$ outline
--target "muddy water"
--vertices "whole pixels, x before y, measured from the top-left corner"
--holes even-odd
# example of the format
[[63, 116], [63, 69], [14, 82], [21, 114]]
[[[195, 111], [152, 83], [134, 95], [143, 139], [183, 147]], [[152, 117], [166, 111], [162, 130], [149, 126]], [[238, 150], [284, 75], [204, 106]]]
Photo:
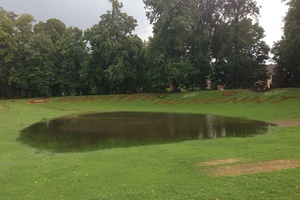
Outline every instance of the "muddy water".
[[41, 150], [49, 150], [55, 152], [72, 152], [89, 151], [103, 149], [135, 146], [157, 144], [183, 141], [187, 140], [210, 139], [225, 137], [247, 137], [267, 133], [271, 125], [265, 122], [250, 120], [239, 118], [224, 117], [211, 115], [189, 114], [167, 113], [124, 112], [111, 112], [109, 113], [98, 113], [79, 115], [73, 115], [44, 121], [34, 124], [27, 128], [21, 131], [18, 140], [31, 146]]

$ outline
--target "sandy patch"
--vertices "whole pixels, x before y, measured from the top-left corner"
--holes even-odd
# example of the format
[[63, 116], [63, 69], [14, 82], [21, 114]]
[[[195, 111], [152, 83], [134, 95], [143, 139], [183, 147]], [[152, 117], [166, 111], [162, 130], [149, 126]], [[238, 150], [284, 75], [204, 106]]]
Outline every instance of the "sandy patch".
[[298, 121], [273, 121], [275, 122], [270, 122], [279, 126], [289, 127], [296, 126], [300, 126], [300, 122]]
[[198, 93], [194, 92], [195, 93], [191, 93], [183, 95], [183, 98], [189, 98], [194, 97], [198, 95]]
[[[261, 162], [256, 163], [242, 164], [226, 166], [217, 166], [217, 168], [215, 163], [221, 162], [220, 163], [220, 164], [224, 164], [224, 162], [216, 161], [214, 161], [210, 162], [214, 165], [197, 165], [200, 166], [206, 166], [205, 168], [199, 171], [208, 171], [217, 176], [238, 176], [240, 175], [251, 174], [269, 172], [287, 169], [291, 169], [300, 167], [300, 159], [290, 159], [288, 160], [280, 160]], [[207, 166], [213, 166], [209, 170]], [[232, 159], [227, 159], [230, 160]]]
[[237, 162], [241, 160], [242, 159], [235, 158], [231, 158], [229, 159], [217, 160], [205, 162], [201, 162], [196, 165], [201, 166], [213, 166], [218, 165], [229, 164]]

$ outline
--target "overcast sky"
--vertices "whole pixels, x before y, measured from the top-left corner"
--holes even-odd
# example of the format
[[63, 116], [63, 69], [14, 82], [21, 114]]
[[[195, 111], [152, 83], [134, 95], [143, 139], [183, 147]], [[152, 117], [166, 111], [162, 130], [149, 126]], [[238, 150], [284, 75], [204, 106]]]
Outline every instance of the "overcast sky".
[[[111, 9], [111, 4], [106, 0], [0, 0], [0, 7], [1, 7], [8, 11], [12, 11], [17, 14], [28, 13], [34, 16], [37, 21], [45, 21], [51, 18], [56, 18], [62, 20], [68, 27], [73, 26], [78, 27], [84, 30], [99, 22], [100, 18], [99, 17], [107, 11]], [[260, 10], [261, 14], [260, 20], [260, 24], [265, 30], [266, 37], [265, 40], [268, 45], [273, 45], [273, 42], [278, 40], [281, 38], [283, 25], [282, 20], [288, 8], [279, 0], [257, 0], [258, 4], [262, 6]], [[145, 15], [144, 5], [142, 0], [120, 0], [123, 4], [123, 11], [137, 19], [138, 23], [135, 33], [139, 35], [142, 39], [147, 39], [152, 33], [152, 29]]]

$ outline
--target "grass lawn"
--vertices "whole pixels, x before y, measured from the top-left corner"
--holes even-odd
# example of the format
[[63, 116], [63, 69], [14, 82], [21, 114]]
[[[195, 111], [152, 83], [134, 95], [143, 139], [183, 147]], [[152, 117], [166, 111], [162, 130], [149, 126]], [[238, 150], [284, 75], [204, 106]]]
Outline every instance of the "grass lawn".
[[[300, 199], [300, 89], [275, 89], [266, 93], [257, 93], [246, 90], [220, 91], [208, 91], [161, 95], [157, 94], [119, 95], [79, 97], [64, 97], [50, 98], [48, 103], [42, 103], [31, 99], [5, 100], [0, 101], [0, 200], [21, 199], [47, 200], [66, 199], [87, 199], [91, 200], [102, 199], [197, 199], [221, 200], [226, 199], [288, 199]], [[193, 140], [176, 143], [122, 148], [76, 153], [55, 153], [33, 148], [17, 141], [20, 131], [32, 124], [43, 120], [76, 113], [102, 112], [104, 111], [142, 111], [215, 114], [226, 116], [243, 117], [277, 123], [282, 126], [272, 127], [271, 133], [249, 138], [231, 138], [204, 140]]]

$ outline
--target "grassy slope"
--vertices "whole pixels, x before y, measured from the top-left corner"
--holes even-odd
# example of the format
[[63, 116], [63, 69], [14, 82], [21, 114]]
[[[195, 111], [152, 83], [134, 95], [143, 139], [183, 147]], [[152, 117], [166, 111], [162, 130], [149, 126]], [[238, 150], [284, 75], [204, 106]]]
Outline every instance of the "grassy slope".
[[[268, 121], [291, 120], [300, 122], [300, 110], [299, 105], [300, 89], [286, 89], [282, 90], [274, 90], [268, 93], [254, 93], [247, 91], [240, 91], [229, 98], [226, 93], [218, 91], [177, 94], [153, 101], [149, 99], [142, 101], [143, 97], [129, 100], [127, 97], [115, 103], [117, 96], [106, 96], [110, 101], [103, 100], [94, 102], [57, 102], [62, 98], [53, 98], [51, 103], [30, 105], [25, 102], [28, 100], [0, 100], [0, 199], [129, 199], [300, 199], [300, 168], [233, 177], [216, 177], [199, 169], [196, 164], [203, 161], [231, 158], [243, 158], [247, 162], [255, 162], [282, 159], [299, 158], [300, 148], [300, 126], [292, 127], [276, 127], [271, 134], [264, 135], [251, 138], [240, 138], [194, 141], [188, 141], [172, 144], [145, 146], [79, 153], [54, 153], [37, 150], [16, 141], [20, 130], [44, 118], [52, 118], [74, 113], [101, 111], [116, 111], [120, 110], [207, 113], [229, 116], [237, 116]], [[254, 101], [246, 103], [221, 103], [236, 97], [240, 100], [249, 96], [254, 97], [258, 96], [261, 101], [271, 97], [273, 102], [284, 96], [298, 97], [277, 103], [268, 102], [259, 104]], [[187, 104], [187, 103], [196, 99], [201, 102]], [[172, 102], [167, 105], [163, 102]]]

